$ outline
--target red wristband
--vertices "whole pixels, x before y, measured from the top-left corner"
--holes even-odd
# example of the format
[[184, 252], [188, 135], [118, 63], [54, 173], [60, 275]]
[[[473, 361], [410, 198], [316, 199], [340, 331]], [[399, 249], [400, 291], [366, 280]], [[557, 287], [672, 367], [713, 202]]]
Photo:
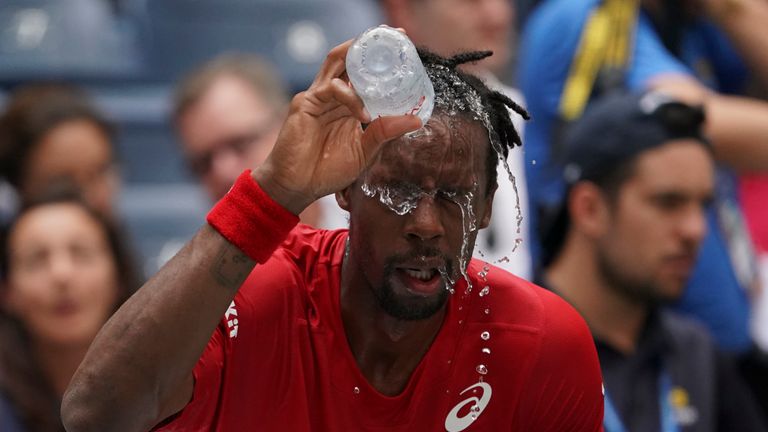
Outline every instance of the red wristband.
[[207, 222], [224, 237], [240, 249], [252, 259], [259, 263], [265, 262], [285, 239], [288, 234], [299, 222], [299, 218], [276, 202], [269, 196], [251, 176], [251, 171], [247, 170], [240, 175], [231, 189], [213, 208], [207, 215]]

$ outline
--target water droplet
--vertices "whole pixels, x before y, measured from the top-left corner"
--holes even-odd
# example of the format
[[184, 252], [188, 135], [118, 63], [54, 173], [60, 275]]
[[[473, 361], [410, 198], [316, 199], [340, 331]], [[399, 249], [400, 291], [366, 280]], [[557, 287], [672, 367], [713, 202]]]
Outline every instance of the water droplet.
[[490, 349], [486, 347], [487, 348], [482, 348], [482, 353], [486, 354], [490, 354]]
[[356, 386], [355, 388], [354, 386], [353, 393], [355, 394], [359, 394], [360, 392], [360, 388]]
[[459, 322], [459, 325], [461, 325], [463, 324], [463, 320], [459, 320], [458, 324]]
[[512, 251], [513, 252], [515, 252], [522, 243], [523, 241], [523, 239], [518, 237], [518, 238], [515, 239], [514, 245]]
[[479, 188], [479, 184], [475, 182], [472, 191], [461, 194], [449, 193], [443, 192], [443, 195], [460, 208], [462, 219], [463, 240], [459, 257], [459, 269], [461, 274], [467, 282], [467, 289], [469, 292], [472, 288], [472, 284], [467, 271], [468, 264], [471, 258], [469, 241], [472, 233], [478, 230], [472, 201], [475, 195], [473, 191], [476, 192]]
[[536, 160], [532, 160], [531, 163], [532, 165], [536, 165], [537, 161]]
[[485, 286], [479, 293], [479, 296], [482, 297], [483, 297], [489, 294], [490, 288], [489, 286]]
[[463, 306], [459, 306], [458, 309], [459, 311], [463, 310]]
[[448, 273], [446, 268], [444, 267], [446, 266], [442, 266], [438, 268], [439, 273], [440, 273], [443, 280], [446, 288], [450, 293], [452, 296], [455, 292], [454, 287], [453, 289], [455, 282]]
[[496, 261], [496, 263], [509, 263], [510, 261], [509, 257], [505, 256]]
[[450, 394], [450, 390], [448, 389], [446, 389], [446, 394]]
[[481, 364], [476, 367], [476, 371], [480, 374], [482, 375], [486, 375], [488, 372], [488, 371], [485, 365], [484, 365]]
[[452, 360], [450, 359], [446, 362], [449, 364], [453, 363], [452, 362]]
[[488, 308], [487, 307], [484, 311], [485, 314], [488, 315], [490, 314], [490, 309]]
[[481, 339], [484, 340], [489, 340], [490, 338], [490, 333], [487, 331], [485, 331], [481, 333]]

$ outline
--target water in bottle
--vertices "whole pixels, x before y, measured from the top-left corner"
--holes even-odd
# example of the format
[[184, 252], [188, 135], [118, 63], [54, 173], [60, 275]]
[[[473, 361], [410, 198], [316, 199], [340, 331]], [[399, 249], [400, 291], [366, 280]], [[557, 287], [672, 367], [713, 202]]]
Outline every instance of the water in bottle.
[[427, 123], [433, 111], [435, 95], [432, 84], [413, 44], [404, 33], [385, 25], [381, 25], [368, 30], [358, 37], [349, 49], [346, 58], [347, 73], [354, 88], [363, 101], [366, 108], [374, 119], [379, 116], [411, 114], [419, 116], [423, 124]]

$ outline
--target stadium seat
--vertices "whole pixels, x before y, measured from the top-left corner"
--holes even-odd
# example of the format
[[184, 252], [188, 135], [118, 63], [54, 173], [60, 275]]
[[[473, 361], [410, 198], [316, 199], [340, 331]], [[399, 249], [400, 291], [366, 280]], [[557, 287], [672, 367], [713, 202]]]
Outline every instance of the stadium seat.
[[142, 26], [148, 33], [147, 41], [148, 65], [152, 72], [165, 79], [174, 79], [191, 68], [225, 51], [253, 52], [272, 60], [293, 90], [303, 89], [312, 79], [329, 48], [379, 23], [378, 12], [369, 1], [348, 0], [147, 0], [147, 23]]
[[1, 0], [0, 5], [0, 84], [8, 85], [35, 80], [62, 80], [77, 81], [93, 79], [101, 80], [124, 79], [142, 74], [143, 62], [135, 42], [135, 36], [129, 26], [114, 15], [105, 1], [99, 0]]

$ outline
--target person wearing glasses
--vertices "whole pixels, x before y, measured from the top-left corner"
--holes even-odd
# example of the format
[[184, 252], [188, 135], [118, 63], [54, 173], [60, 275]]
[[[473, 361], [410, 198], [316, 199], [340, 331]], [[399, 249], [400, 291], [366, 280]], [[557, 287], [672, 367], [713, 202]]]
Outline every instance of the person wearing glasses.
[[[285, 84], [270, 64], [255, 55], [228, 53], [220, 56], [192, 71], [180, 82], [175, 93], [173, 112], [173, 121], [189, 168], [201, 182], [211, 200], [216, 201], [223, 197], [244, 169], [259, 165], [264, 161], [274, 145], [281, 125], [287, 113], [289, 98]], [[339, 228], [345, 225], [341, 210], [328, 198], [304, 210], [301, 217], [303, 223], [317, 227], [330, 228]]]
[[595, 339], [605, 386], [604, 428], [608, 432], [637, 431], [766, 431], [754, 399], [726, 356], [719, 352], [703, 326], [664, 307], [682, 296], [707, 230], [706, 209], [713, 203], [715, 171], [712, 145], [703, 137], [704, 110], [699, 107], [686, 105], [661, 93], [611, 95], [597, 101], [565, 132], [563, 144], [566, 197], [543, 242], [544, 271], [537, 281], [563, 297], [582, 314]]

